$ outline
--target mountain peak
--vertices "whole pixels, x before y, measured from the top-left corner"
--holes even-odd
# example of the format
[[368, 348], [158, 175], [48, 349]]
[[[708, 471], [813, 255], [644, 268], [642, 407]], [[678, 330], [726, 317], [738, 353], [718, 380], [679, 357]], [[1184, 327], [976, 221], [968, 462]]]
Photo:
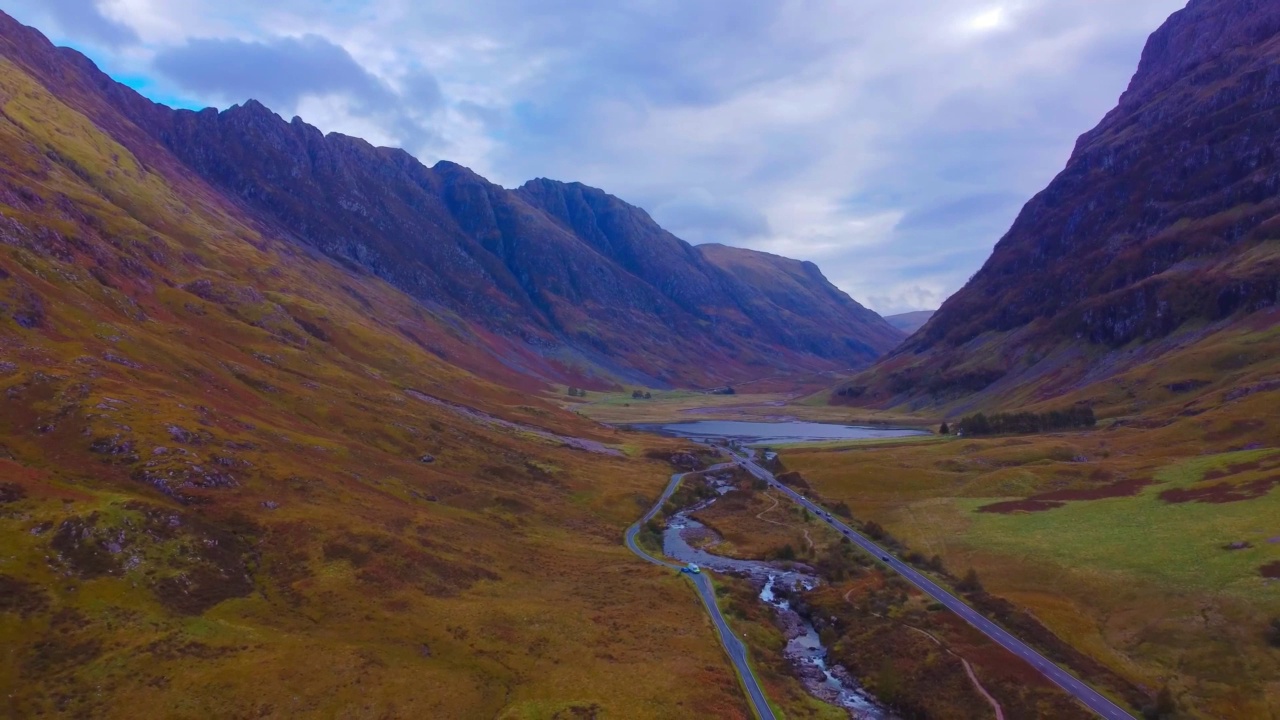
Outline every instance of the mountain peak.
[[[1120, 103], [1122, 107], [1145, 102], [1183, 79], [1194, 77], [1200, 68], [1226, 60], [1235, 52], [1262, 44], [1280, 32], [1280, 5], [1269, 0], [1192, 0], [1185, 8], [1174, 13], [1149, 39], [1144, 49], [1138, 69]], [[1221, 73], [1226, 68], [1218, 67], [1213, 72]]]
[[[912, 388], [913, 402], [952, 402], [977, 392], [1027, 393], [1033, 385], [1042, 398], [1069, 391], [1085, 374], [1102, 372], [1088, 358], [1129, 347], [1155, 343], [1198, 323], [1225, 322], [1277, 304], [1279, 267], [1268, 255], [1250, 252], [1280, 225], [1280, 200], [1275, 191], [1280, 159], [1265, 139], [1280, 135], [1280, 39], [1280, 3], [1260, 0], [1195, 0], [1152, 34], [1128, 91], [1097, 127], [1082, 136], [1065, 169], [1027, 204], [980, 271], [942, 306], [932, 320], [881, 364], [882, 400], [891, 388]], [[984, 353], [980, 358], [967, 354], [980, 337]], [[1125, 366], [1117, 361], [1103, 365], [1115, 373]], [[1060, 359], [1069, 346], [1072, 362]]]

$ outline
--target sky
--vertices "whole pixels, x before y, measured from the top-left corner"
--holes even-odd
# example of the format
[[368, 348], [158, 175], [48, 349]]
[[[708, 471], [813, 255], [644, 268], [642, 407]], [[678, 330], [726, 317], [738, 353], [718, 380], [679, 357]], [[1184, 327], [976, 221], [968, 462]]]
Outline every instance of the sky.
[[287, 119], [297, 115], [320, 128], [406, 149], [430, 166], [442, 158], [462, 164], [508, 188], [538, 176], [587, 183], [644, 208], [664, 227], [691, 243], [719, 242], [816, 262], [831, 281], [882, 315], [936, 307], [977, 271], [1024, 204], [1063, 168], [1076, 139], [1113, 107], [1135, 69], [1147, 36], [1186, 0], [415, 0], [10, 0], [4, 10], [62, 44], [78, 48], [114, 77], [159, 102], [188, 108], [219, 107], [257, 99]]

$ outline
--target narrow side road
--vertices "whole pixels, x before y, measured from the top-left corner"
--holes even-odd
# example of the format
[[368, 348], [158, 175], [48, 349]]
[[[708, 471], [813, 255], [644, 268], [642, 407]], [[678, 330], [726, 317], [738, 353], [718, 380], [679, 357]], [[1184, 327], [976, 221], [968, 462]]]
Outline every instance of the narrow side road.
[[854, 543], [896, 572], [1000, 645], [1022, 659], [1098, 715], [1109, 720], [1133, 720], [1131, 714], [973, 609], [962, 600], [941, 587], [906, 563], [898, 559], [872, 541], [833, 517], [829, 513], [779, 481], [769, 472], [755, 463], [752, 456], [734, 454], [737, 463], [816, 515], [818, 519], [835, 529]]
[[[746, 647], [732, 632], [718, 606], [713, 585], [707, 574], [685, 574], [692, 582], [715, 626], [721, 642], [734, 666], [756, 716], [762, 720], [777, 720], [748, 662]], [[653, 507], [639, 520], [627, 529], [624, 538], [626, 546], [635, 554], [650, 563], [679, 571], [682, 566], [651, 556], [638, 545], [636, 538], [643, 525], [654, 517], [688, 473], [672, 475], [671, 481]], [[725, 463], [710, 469], [718, 469], [731, 466]]]

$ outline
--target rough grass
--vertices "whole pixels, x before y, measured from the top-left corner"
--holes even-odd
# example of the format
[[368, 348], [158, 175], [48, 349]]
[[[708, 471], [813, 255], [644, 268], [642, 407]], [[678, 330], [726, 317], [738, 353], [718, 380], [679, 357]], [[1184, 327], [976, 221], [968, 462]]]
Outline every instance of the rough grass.
[[[678, 577], [637, 561], [621, 544], [622, 531], [652, 502], [672, 470], [645, 454], [669, 455], [677, 446], [662, 439], [616, 433], [537, 398], [462, 331], [374, 278], [350, 275], [260, 231], [206, 187], [184, 175], [165, 176], [162, 150], [122, 146], [7, 63], [0, 63], [0, 151], [7, 161], [0, 175], [0, 518], [0, 680], [9, 714], [87, 717], [543, 717], [593, 711], [605, 716], [743, 717], [742, 695], [703, 611]], [[474, 407], [495, 417], [557, 435], [632, 446], [634, 457], [615, 457], [573, 448], [418, 400], [407, 389]]]
[[[1192, 502], [1175, 504], [1159, 499], [1161, 491], [1198, 484], [1208, 470], [1273, 455], [1272, 450], [1217, 454], [1168, 466], [1155, 474], [1156, 484], [1146, 487], [1138, 496], [1067, 503], [1064, 507], [1042, 512], [1003, 514], [973, 512], [984, 500], [966, 498], [955, 506], [969, 521], [965, 541], [995, 552], [1030, 554], [1069, 567], [1084, 567], [1096, 572], [1117, 572], [1163, 586], [1171, 593], [1216, 592], [1258, 602], [1275, 602], [1275, 587], [1260, 576], [1256, 569], [1270, 560], [1280, 559], [1280, 544], [1268, 541], [1280, 536], [1280, 493], [1270, 493], [1256, 500], [1219, 504]], [[1253, 543], [1250, 549], [1224, 552], [1223, 546], [1240, 540]]]
[[591, 419], [612, 424], [634, 424], [688, 421], [708, 419], [759, 421], [780, 421], [793, 419], [844, 424], [872, 424], [915, 427], [933, 425], [931, 417], [904, 412], [841, 408], [815, 404], [794, 404], [797, 393], [769, 393], [726, 395], [710, 395], [685, 391], [650, 391], [653, 396], [650, 400], [631, 399], [630, 390], [619, 393], [590, 393], [584, 402], [565, 402], [565, 406]]
[[[1269, 467], [1278, 454], [1272, 390], [1206, 405], [1205, 412], [1144, 428], [1142, 419], [1096, 431], [1037, 437], [938, 440], [907, 445], [846, 449], [787, 449], [781, 456], [787, 468], [799, 471], [824, 497], [847, 502], [860, 520], [874, 520], [924, 555], [940, 554], [953, 573], [976, 567], [987, 590], [1026, 607], [1061, 637], [1136, 682], [1152, 688], [1168, 682], [1186, 711], [1197, 717], [1258, 717], [1277, 712], [1272, 682], [1280, 671], [1280, 659], [1265, 645], [1264, 627], [1280, 610], [1275, 584], [1262, 577], [1258, 567], [1280, 557], [1280, 492], [1273, 490], [1254, 499], [1226, 503], [1166, 502], [1161, 492], [1220, 484], [1243, 485], [1276, 472]], [[1126, 480], [1151, 481], [1137, 495], [1071, 502], [1047, 512], [979, 513], [980, 506], [1063, 490], [1088, 491]], [[1248, 542], [1246, 549], [1228, 550], [1226, 544]]]

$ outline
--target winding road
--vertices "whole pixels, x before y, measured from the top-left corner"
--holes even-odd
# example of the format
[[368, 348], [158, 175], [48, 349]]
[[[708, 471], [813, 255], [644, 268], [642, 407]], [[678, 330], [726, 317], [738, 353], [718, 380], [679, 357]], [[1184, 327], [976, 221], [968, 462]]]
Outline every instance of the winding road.
[[744, 456], [734, 453], [735, 461], [753, 475], [767, 482], [813, 513], [820, 520], [836, 530], [913, 584], [936, 601], [955, 613], [985, 635], [1029, 664], [1098, 715], [1109, 720], [1133, 720], [1131, 714], [1012, 635], [919, 572], [852, 528], [834, 518], [825, 510], [778, 481], [771, 473], [755, 463], [752, 456]]
[[[745, 646], [732, 632], [718, 606], [713, 585], [706, 573], [685, 574], [693, 583], [715, 626], [721, 642], [735, 668], [755, 713], [762, 720], [777, 720], [758, 681], [750, 667]], [[636, 538], [642, 527], [657, 514], [688, 473], [674, 474], [670, 482], [652, 508], [639, 520], [627, 529], [624, 538], [626, 546], [636, 555], [650, 563], [679, 571], [683, 566], [652, 557], [640, 547]], [[726, 468], [732, 465], [727, 464], [711, 467], [711, 470]]]

